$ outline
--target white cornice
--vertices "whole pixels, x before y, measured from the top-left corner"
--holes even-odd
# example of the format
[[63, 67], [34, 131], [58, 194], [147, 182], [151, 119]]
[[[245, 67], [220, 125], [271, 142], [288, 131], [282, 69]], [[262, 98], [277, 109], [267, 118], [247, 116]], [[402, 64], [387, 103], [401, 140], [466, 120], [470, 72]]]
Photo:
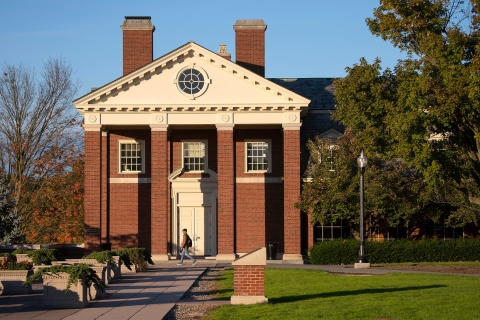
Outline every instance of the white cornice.
[[194, 105], [189, 104], [177, 105], [140, 104], [136, 105], [126, 105], [122, 104], [114, 105], [90, 105], [77, 106], [77, 110], [82, 113], [85, 112], [126, 112], [130, 113], [135, 112], [135, 113], [142, 112], [208, 112], [237, 111], [250, 112], [261, 111], [265, 112], [272, 111], [302, 111], [308, 107], [301, 103], [277, 104], [262, 104], [248, 105], [234, 104], [228, 105], [224, 104], [220, 105], [202, 105], [198, 104]]

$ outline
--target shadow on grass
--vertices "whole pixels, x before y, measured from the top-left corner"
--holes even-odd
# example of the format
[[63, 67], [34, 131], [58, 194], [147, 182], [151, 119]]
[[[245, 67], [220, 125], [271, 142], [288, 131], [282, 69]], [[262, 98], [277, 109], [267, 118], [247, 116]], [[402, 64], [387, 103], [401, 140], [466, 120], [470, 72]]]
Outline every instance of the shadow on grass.
[[347, 291], [329, 292], [314, 294], [305, 295], [289, 296], [277, 298], [269, 298], [269, 303], [275, 304], [278, 303], [283, 303], [321, 298], [339, 297], [355, 295], [366, 294], [375, 294], [382, 293], [397, 292], [415, 290], [429, 289], [440, 288], [446, 287], [446, 285], [430, 285], [428, 286], [416, 286], [400, 288], [393, 288], [371, 289], [367, 289]]

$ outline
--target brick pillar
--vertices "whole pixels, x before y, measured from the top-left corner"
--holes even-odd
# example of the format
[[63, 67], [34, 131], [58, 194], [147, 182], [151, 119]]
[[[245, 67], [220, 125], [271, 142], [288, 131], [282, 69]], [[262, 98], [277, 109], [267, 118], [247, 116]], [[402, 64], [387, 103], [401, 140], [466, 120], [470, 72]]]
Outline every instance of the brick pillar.
[[263, 247], [250, 252], [231, 263], [234, 268], [234, 294], [231, 298], [231, 304], [247, 304], [264, 303], [269, 301], [264, 294], [264, 270], [266, 263], [266, 248]]
[[169, 260], [170, 256], [168, 252], [168, 215], [170, 214], [169, 203], [168, 158], [168, 140], [167, 125], [151, 125], [151, 253], [155, 260]]
[[235, 260], [234, 236], [235, 232], [234, 223], [234, 182], [235, 177], [234, 172], [235, 165], [233, 131], [233, 124], [227, 124], [225, 125], [217, 125], [217, 162], [218, 172], [217, 176], [218, 180], [218, 199], [217, 214], [218, 218], [217, 222], [218, 228], [218, 249], [217, 260]]
[[284, 125], [284, 202], [284, 253], [283, 260], [292, 260], [299, 263], [303, 262], [301, 251], [301, 227], [300, 210], [294, 207], [295, 203], [298, 202], [300, 194], [300, 183], [301, 179], [300, 172], [300, 124]]
[[84, 213], [85, 235], [84, 243], [86, 252], [99, 251], [101, 247], [100, 245], [101, 237], [101, 154], [101, 125], [84, 125], [85, 134], [84, 143], [85, 164], [84, 175]]
[[264, 296], [264, 265], [235, 265], [234, 268], [234, 296]]
[[108, 201], [108, 188], [109, 166], [109, 162], [108, 149], [109, 151], [108, 142], [108, 131], [103, 130], [101, 133], [101, 191], [101, 210], [100, 208], [101, 216], [101, 243], [109, 243], [109, 224]]

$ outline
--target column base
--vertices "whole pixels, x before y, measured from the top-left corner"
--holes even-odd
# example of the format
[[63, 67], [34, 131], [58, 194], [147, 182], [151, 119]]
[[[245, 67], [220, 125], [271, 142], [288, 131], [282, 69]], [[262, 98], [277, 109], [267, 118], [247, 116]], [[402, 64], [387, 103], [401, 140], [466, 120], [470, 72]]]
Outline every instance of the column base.
[[369, 268], [371, 267], [370, 263], [355, 263], [354, 266], [355, 269], [364, 269]]
[[283, 259], [282, 257], [283, 263], [284, 264], [304, 264], [303, 257], [302, 255], [298, 254], [283, 254]]
[[234, 254], [219, 254], [216, 256], [216, 260], [219, 261], [219, 260], [224, 261], [234, 261], [236, 259], [236, 255]]
[[155, 261], [167, 261], [171, 260], [171, 255], [170, 253], [168, 254], [152, 254], [152, 260]]
[[248, 304], [267, 303], [269, 299], [264, 296], [235, 296], [235, 295], [231, 297], [231, 305]]

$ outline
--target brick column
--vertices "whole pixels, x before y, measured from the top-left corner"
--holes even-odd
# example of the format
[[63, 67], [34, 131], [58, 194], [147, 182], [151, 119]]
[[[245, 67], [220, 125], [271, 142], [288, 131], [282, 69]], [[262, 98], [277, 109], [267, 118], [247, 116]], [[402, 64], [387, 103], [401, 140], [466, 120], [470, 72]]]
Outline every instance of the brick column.
[[109, 166], [109, 159], [108, 150], [109, 152], [108, 143], [108, 131], [102, 129], [101, 134], [101, 192], [101, 206], [100, 210], [101, 220], [101, 243], [109, 243], [109, 216], [107, 202], [108, 204], [108, 188]]
[[168, 166], [168, 146], [167, 125], [151, 125], [151, 254], [155, 260], [169, 260], [170, 256], [168, 252], [168, 233], [169, 197]]
[[101, 154], [101, 125], [84, 125], [85, 134], [84, 141], [85, 166], [84, 173], [84, 213], [85, 235], [84, 243], [86, 252], [99, 251], [101, 247], [100, 245], [101, 237]]
[[298, 202], [300, 194], [300, 135], [300, 123], [294, 124], [283, 125], [284, 131], [284, 208], [284, 253], [283, 260], [289, 260], [296, 263], [303, 263], [301, 252], [301, 227], [300, 210], [294, 207], [295, 203]]
[[218, 172], [217, 176], [218, 182], [218, 204], [217, 208], [218, 216], [217, 222], [218, 228], [218, 253], [216, 257], [217, 260], [235, 260], [234, 236], [235, 232], [234, 223], [234, 178], [235, 180], [234, 171], [235, 165], [233, 131], [233, 124], [224, 124], [222, 125], [217, 125], [217, 162]]

